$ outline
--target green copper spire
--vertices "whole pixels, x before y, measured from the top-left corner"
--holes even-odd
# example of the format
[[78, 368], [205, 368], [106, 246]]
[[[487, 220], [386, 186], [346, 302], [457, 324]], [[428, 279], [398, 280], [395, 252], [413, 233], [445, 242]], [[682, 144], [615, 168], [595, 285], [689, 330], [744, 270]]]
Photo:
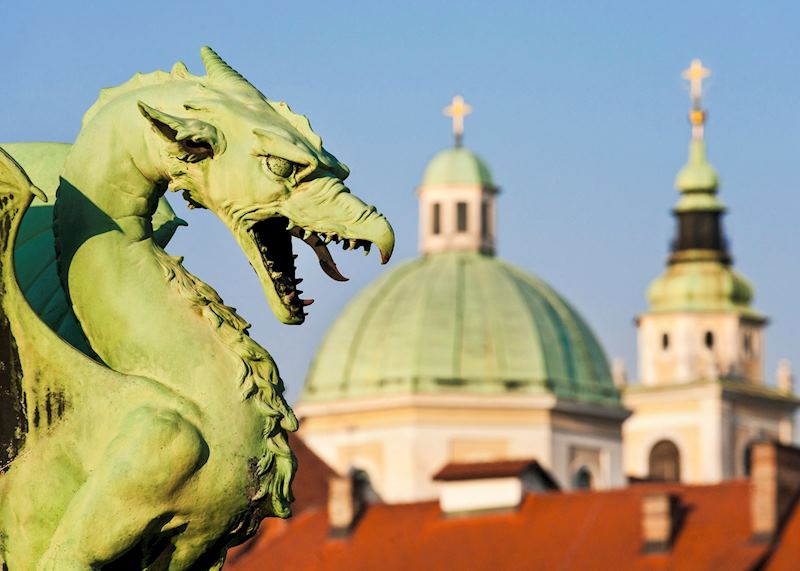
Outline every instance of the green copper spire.
[[699, 59], [694, 59], [687, 70], [683, 72], [683, 77], [689, 81], [692, 106], [689, 113], [689, 119], [692, 126], [692, 139], [689, 146], [689, 157], [687, 163], [679, 172], [675, 180], [675, 187], [683, 194], [674, 209], [676, 213], [692, 211], [711, 211], [720, 212], [724, 211], [724, 207], [716, 196], [716, 191], [719, 185], [718, 175], [706, 158], [706, 147], [704, 139], [704, 129], [707, 115], [701, 104], [702, 92], [702, 80], [710, 76], [710, 70], [704, 67]]
[[675, 187], [683, 193], [698, 192], [706, 192], [715, 193], [718, 187], [719, 183], [717, 172], [708, 161], [705, 142], [703, 139], [695, 139], [693, 138], [690, 143], [688, 160], [684, 167], [678, 173], [675, 180]]
[[692, 105], [689, 116], [692, 132], [688, 161], [675, 178], [675, 187], [682, 193], [673, 211], [676, 218], [676, 235], [673, 241], [666, 271], [650, 284], [647, 295], [651, 312], [702, 312], [733, 311], [756, 321], [765, 319], [750, 306], [753, 296], [753, 286], [731, 267], [731, 260], [722, 227], [722, 216], [726, 209], [717, 196], [719, 181], [717, 173], [707, 160], [704, 136], [706, 113], [701, 104], [702, 80], [711, 75], [699, 60], [694, 60], [682, 76], [689, 81]]
[[719, 183], [717, 173], [707, 160], [704, 133], [706, 113], [701, 104], [702, 88], [702, 80], [710, 76], [710, 71], [702, 66], [700, 60], [695, 59], [682, 76], [689, 81], [692, 106], [688, 114], [692, 130], [688, 162], [679, 172], [674, 183], [682, 195], [673, 210], [677, 220], [677, 234], [672, 247], [671, 263], [695, 259], [699, 253], [704, 258], [713, 258], [728, 263], [727, 245], [722, 232], [721, 217], [726, 209], [716, 195]]

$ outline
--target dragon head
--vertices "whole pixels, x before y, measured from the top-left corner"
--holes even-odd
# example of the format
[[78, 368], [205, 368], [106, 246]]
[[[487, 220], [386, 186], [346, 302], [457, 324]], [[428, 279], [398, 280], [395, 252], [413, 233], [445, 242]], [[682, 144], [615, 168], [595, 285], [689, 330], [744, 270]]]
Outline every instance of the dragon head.
[[[345, 250], [362, 247], [368, 252], [372, 243], [379, 249], [382, 263], [389, 261], [394, 245], [394, 234], [386, 218], [351, 193], [343, 182], [349, 174], [348, 168], [323, 148], [322, 142], [305, 117], [293, 113], [285, 103], [270, 101], [207, 46], [201, 52], [207, 74], [194, 99], [184, 101], [178, 114], [169, 113], [139, 100], [138, 109], [165, 142], [170, 190], [182, 190], [190, 206], [210, 209], [228, 226], [256, 271], [273, 312], [283, 323], [298, 324], [305, 320], [304, 307], [314, 301], [300, 299], [291, 238], [297, 237], [313, 249], [324, 272], [334, 280], [344, 280], [328, 250], [330, 242], [342, 243]], [[171, 75], [189, 74], [180, 62]]]

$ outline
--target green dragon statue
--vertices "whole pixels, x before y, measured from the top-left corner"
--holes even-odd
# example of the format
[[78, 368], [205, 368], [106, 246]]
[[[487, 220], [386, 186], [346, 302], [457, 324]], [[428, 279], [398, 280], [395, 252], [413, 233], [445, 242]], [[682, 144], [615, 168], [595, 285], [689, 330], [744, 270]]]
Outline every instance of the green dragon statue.
[[[252, 535], [264, 516], [288, 517], [295, 462], [285, 438], [298, 424], [283, 396], [283, 384], [271, 356], [247, 335], [249, 325], [211, 289], [162, 249], [179, 223], [163, 197], [166, 190], [181, 190], [191, 206], [210, 209], [229, 227], [258, 275], [273, 313], [285, 324], [302, 324], [309, 301], [299, 298], [292, 251], [292, 236], [313, 247], [326, 274], [342, 280], [325, 244], [344, 240], [345, 249], [376, 245], [385, 264], [391, 254], [395, 238], [386, 218], [351, 194], [343, 183], [349, 170], [326, 150], [305, 117], [293, 113], [285, 103], [271, 102], [207, 46], [201, 52], [207, 75], [195, 77], [179, 62], [171, 71], [137, 75], [121, 86], [105, 90], [87, 113], [75, 145], [37, 144], [4, 145], [0, 152], [0, 543], [1, 570], [170, 569], [221, 569], [227, 549]], [[20, 254], [33, 243], [56, 245], [52, 255], [30, 260]]]

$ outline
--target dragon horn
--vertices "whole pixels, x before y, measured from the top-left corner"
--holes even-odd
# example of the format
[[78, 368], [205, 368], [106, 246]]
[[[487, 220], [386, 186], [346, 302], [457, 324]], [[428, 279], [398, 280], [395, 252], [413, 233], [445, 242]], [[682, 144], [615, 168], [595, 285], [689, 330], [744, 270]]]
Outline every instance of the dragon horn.
[[264, 96], [245, 78], [228, 64], [212, 49], [208, 46], [201, 47], [201, 57], [209, 79], [216, 82], [256, 93], [259, 97], [264, 98]]

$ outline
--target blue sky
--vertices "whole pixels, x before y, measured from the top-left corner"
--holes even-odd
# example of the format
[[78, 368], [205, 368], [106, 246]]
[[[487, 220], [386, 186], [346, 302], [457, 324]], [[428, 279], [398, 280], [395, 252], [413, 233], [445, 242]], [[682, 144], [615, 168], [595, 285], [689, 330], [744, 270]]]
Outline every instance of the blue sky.
[[[800, 364], [800, 317], [797, 213], [799, 209], [800, 85], [797, 75], [800, 47], [796, 33], [800, 7], [792, 2], [351, 2], [197, 2], [76, 3], [14, 2], [3, 7], [0, 141], [74, 140], [83, 114], [103, 87], [122, 83], [135, 72], [169, 68], [178, 58], [200, 74], [199, 46], [209, 44], [272, 99], [285, 100], [309, 118], [329, 150], [351, 167], [350, 188], [389, 216], [399, 237], [393, 265], [416, 255], [417, 242], [415, 189], [427, 160], [451, 141], [449, 125], [440, 110], [456, 92], [464, 95], [475, 111], [467, 120], [465, 144], [485, 157], [503, 191], [499, 204], [499, 255], [554, 285], [587, 317], [611, 356], [621, 356], [635, 369], [635, 315], [645, 309], [644, 288], [662, 270], [673, 228], [669, 212], [677, 197], [671, 182], [686, 158], [688, 95], [679, 73], [697, 56], [714, 72], [707, 89], [709, 157], [722, 176], [722, 200], [730, 207], [726, 225], [737, 267], [756, 285], [756, 307], [769, 315], [767, 376], [772, 383], [777, 359], [785, 356]], [[299, 269], [307, 294], [317, 300], [304, 327], [281, 326], [271, 315], [254, 274], [228, 232], [207, 212], [185, 211], [178, 195], [170, 198], [190, 224], [174, 239], [170, 252], [185, 255], [188, 268], [213, 286], [253, 324], [252, 334], [276, 357], [293, 399], [300, 389], [307, 365], [328, 326], [350, 297], [382, 271], [375, 256], [337, 255], [340, 266], [353, 279], [342, 285], [322, 276], [310, 250], [302, 247]]]

